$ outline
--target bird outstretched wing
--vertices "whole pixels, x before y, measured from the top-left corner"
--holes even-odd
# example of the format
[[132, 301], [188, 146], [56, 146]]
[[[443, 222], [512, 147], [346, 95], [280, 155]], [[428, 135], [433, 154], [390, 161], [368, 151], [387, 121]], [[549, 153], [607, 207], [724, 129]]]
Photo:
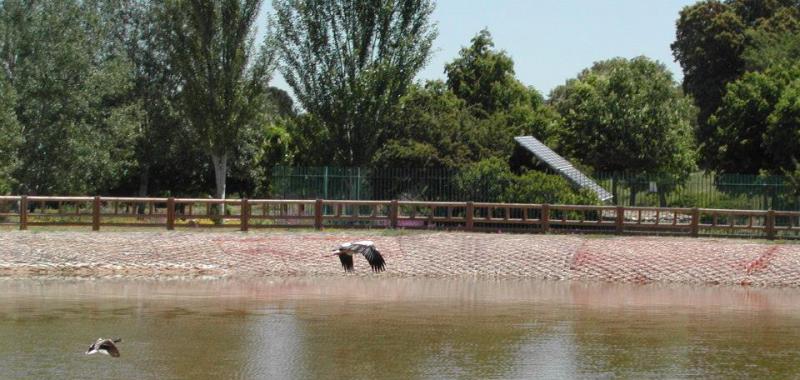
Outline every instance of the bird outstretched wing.
[[91, 355], [99, 352], [105, 354], [109, 355], [113, 357], [119, 357], [120, 355], [118, 349], [114, 343], [122, 340], [120, 339], [113, 340], [111, 339], [107, 339], [99, 338], [96, 342], [89, 346], [89, 348], [86, 352], [87, 355]]
[[353, 250], [362, 254], [367, 260], [372, 268], [373, 272], [380, 272], [385, 270], [385, 261], [379, 251], [375, 248], [374, 244], [370, 241], [360, 241], [362, 242], [357, 242], [352, 245]]
[[346, 272], [350, 272], [353, 271], [354, 267], [353, 260], [352, 256], [348, 254], [340, 254], [339, 256], [342, 266]]
[[100, 344], [99, 349], [100, 350], [105, 350], [110, 356], [114, 357], [118, 357], [121, 355], [120, 354], [116, 346], [113, 342], [112, 340], [107, 340]]

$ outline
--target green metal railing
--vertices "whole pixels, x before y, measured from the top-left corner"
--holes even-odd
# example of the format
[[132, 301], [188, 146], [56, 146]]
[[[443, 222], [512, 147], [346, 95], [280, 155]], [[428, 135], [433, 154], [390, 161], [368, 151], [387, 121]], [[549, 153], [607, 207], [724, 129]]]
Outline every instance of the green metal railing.
[[[601, 173], [594, 176], [597, 182], [615, 195], [614, 201], [617, 205], [634, 206], [702, 207], [728, 209], [769, 210], [800, 210], [800, 204], [797, 192], [784, 177], [731, 174], [718, 174], [698, 172], [692, 174], [683, 182], [666, 181], [662, 179], [638, 175], [625, 175]], [[636, 192], [635, 201], [631, 202], [631, 191]]]
[[[443, 169], [415, 169], [397, 168], [383, 169], [328, 167], [293, 167], [280, 166], [273, 168], [271, 175], [271, 197], [289, 199], [379, 200], [393, 199], [429, 201], [456, 201], [497, 202], [491, 195], [490, 184], [467, 189], [457, 186], [458, 171]], [[641, 175], [601, 173], [591, 175], [601, 186], [615, 195], [613, 203], [622, 206], [702, 207], [709, 208], [755, 210], [800, 210], [800, 198], [797, 190], [784, 177], [728, 174], [722, 175], [699, 172], [690, 175], [686, 180], [679, 183]]]
[[[454, 183], [457, 172], [443, 169], [410, 169], [396, 168], [379, 170], [363, 168], [323, 167], [292, 167], [278, 166], [272, 169], [271, 186], [271, 196], [275, 198], [351, 200], [375, 200], [396, 199], [419, 200], [442, 200], [472, 199], [472, 191], [460, 191]], [[474, 191], [476, 197], [480, 197], [480, 191]], [[479, 202], [485, 199], [473, 199]]]

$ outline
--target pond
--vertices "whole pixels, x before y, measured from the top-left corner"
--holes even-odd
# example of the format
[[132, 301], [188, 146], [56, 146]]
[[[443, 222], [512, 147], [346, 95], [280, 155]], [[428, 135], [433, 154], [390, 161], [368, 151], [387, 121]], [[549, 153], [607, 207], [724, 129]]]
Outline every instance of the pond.
[[[642, 285], [521, 280], [349, 277], [196, 279], [0, 279], [0, 377], [17, 379], [90, 377], [151, 379], [258, 378], [303, 379], [319, 378], [462, 379], [663, 377], [796, 378], [800, 375], [800, 290]], [[121, 337], [120, 358], [83, 353], [97, 337]]]

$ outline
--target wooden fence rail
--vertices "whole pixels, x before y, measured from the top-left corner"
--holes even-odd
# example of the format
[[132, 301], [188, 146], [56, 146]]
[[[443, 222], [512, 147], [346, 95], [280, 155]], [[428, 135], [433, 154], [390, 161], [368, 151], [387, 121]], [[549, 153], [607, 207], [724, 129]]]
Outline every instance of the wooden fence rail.
[[95, 232], [102, 227], [161, 227], [170, 230], [189, 227], [238, 228], [243, 231], [258, 228], [383, 228], [440, 229], [474, 231], [567, 232], [588, 232], [622, 234], [667, 234], [693, 236], [730, 235], [768, 238], [800, 238], [800, 212], [683, 208], [673, 208], [466, 202], [436, 202], [391, 200], [381, 201], [252, 199], [93, 197], [0, 196], [0, 225], [12, 225], [24, 230], [31, 226], [90, 226]]

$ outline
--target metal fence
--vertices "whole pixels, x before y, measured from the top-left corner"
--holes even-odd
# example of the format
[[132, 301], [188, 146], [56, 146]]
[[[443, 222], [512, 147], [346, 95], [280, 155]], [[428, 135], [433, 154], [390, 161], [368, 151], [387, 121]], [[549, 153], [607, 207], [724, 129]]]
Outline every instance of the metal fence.
[[[497, 185], [488, 183], [473, 188], [465, 189], [458, 186], [458, 171], [442, 169], [415, 169], [397, 168], [383, 169], [328, 167], [293, 167], [280, 166], [273, 168], [271, 175], [271, 197], [289, 199], [382, 200], [392, 199], [428, 201], [459, 201], [496, 202], [491, 187]], [[684, 181], [678, 183], [663, 179], [634, 174], [596, 173], [591, 176], [601, 185], [615, 195], [612, 203], [620, 206], [663, 207], [697, 207], [727, 209], [762, 210], [800, 210], [800, 200], [797, 189], [784, 177], [728, 174], [723, 175], [699, 172], [692, 174]]]
[[[763, 210], [773, 209], [778, 210], [800, 210], [797, 191], [785, 177], [732, 174], [719, 174], [699, 172], [690, 175], [685, 181], [677, 182], [639, 175], [626, 175], [603, 173], [594, 175], [599, 184], [615, 194], [614, 202], [619, 205], [634, 206], [705, 207], [709, 208]], [[636, 194], [632, 203], [631, 192]]]
[[401, 168], [381, 169], [334, 167], [297, 167], [275, 166], [272, 171], [270, 193], [273, 198], [292, 199], [371, 200], [401, 199], [406, 200], [420, 200], [451, 201], [468, 199], [476, 201], [491, 201], [483, 198], [481, 189], [464, 191], [456, 186], [455, 180], [458, 172], [444, 169], [409, 169]]

